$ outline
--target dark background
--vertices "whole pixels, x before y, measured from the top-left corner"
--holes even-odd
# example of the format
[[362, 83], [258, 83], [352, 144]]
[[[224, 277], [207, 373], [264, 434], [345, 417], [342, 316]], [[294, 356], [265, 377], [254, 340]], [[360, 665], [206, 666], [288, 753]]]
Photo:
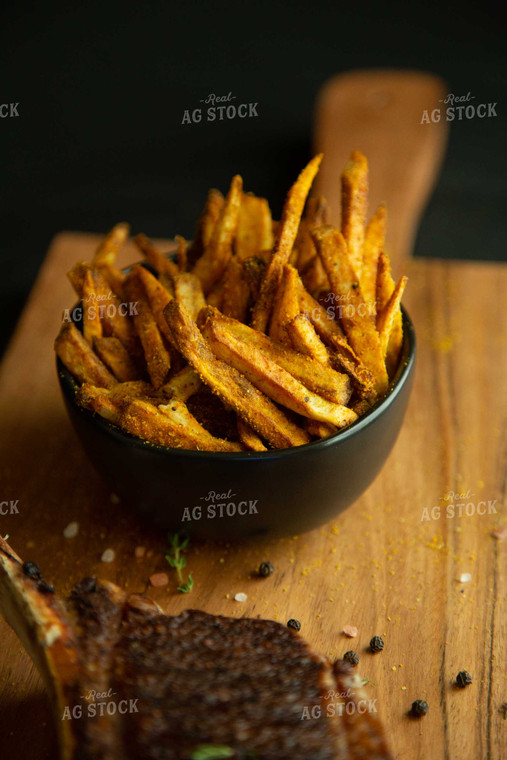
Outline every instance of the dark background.
[[[128, 220], [134, 232], [142, 230], [151, 236], [192, 235], [195, 219], [210, 185], [226, 189], [232, 173], [241, 172], [247, 188], [268, 197], [277, 217], [285, 192], [309, 154], [314, 97], [322, 83], [331, 76], [346, 69], [377, 67], [419, 68], [445, 77], [451, 93], [476, 95], [476, 102], [497, 102], [497, 118], [452, 122], [449, 146], [440, 180], [419, 232], [415, 255], [491, 259], [505, 259], [506, 213], [502, 188], [506, 175], [504, 92], [507, 75], [503, 24], [491, 5], [463, 2], [454, 9], [447, 4], [310, 2], [300, 0], [240, 2], [186, 2], [125, 3], [16, 3], [0, 12], [0, 102], [19, 102], [19, 118], [0, 119], [0, 351], [9, 337], [53, 235], [60, 230], [106, 231], [115, 221]], [[201, 97], [231, 91], [239, 98], [235, 102], [258, 102], [259, 118], [188, 125], [181, 125], [184, 110], [198, 107]]]

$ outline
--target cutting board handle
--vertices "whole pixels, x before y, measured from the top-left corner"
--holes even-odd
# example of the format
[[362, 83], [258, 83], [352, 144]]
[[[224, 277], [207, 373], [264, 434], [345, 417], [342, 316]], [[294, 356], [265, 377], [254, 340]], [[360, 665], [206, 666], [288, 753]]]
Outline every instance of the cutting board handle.
[[[369, 215], [373, 213], [380, 202], [386, 201], [388, 211], [388, 230], [386, 248], [392, 258], [395, 271], [399, 271], [397, 264], [412, 251], [418, 224], [437, 178], [444, 154], [447, 138], [444, 101], [447, 91], [446, 84], [438, 77], [424, 72], [395, 70], [360, 70], [341, 74], [328, 81], [319, 92], [315, 109], [314, 140], [315, 152], [324, 152], [324, 158], [314, 192], [324, 196], [331, 206], [333, 223], [340, 224], [340, 176], [352, 150], [357, 149], [366, 155], [369, 163], [370, 189]], [[432, 121], [431, 113], [439, 109], [441, 116], [440, 121]]]

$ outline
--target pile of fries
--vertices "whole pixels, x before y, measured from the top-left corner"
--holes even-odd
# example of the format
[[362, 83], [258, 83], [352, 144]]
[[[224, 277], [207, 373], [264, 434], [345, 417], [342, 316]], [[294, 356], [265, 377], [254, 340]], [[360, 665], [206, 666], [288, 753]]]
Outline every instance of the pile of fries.
[[243, 191], [242, 177], [235, 175], [225, 199], [218, 190], [210, 190], [192, 244], [177, 236], [177, 255], [170, 259], [141, 233], [133, 239], [147, 261], [125, 274], [115, 264], [117, 253], [129, 234], [128, 224], [117, 224], [101, 243], [91, 263], [78, 262], [67, 275], [82, 302], [82, 331], [71, 321], [65, 321], [55, 343], [56, 354], [80, 384], [76, 401], [137, 438], [163, 446], [212, 451], [259, 451], [297, 446], [332, 435], [354, 422], [386, 391], [398, 365], [403, 338], [400, 304], [407, 277], [394, 284], [384, 246], [387, 210], [381, 204], [367, 225], [368, 168], [366, 158], [355, 150], [342, 175], [342, 231], [327, 223], [328, 210], [324, 198], [307, 198], [323, 155], [317, 155], [308, 163], [288, 193], [280, 222], [273, 222], [267, 200]]

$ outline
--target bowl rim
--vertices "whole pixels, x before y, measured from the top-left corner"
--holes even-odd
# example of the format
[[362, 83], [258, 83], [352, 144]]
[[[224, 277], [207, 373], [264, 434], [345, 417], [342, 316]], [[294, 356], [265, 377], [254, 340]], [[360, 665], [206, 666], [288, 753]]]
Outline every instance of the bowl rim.
[[[340, 443], [357, 434], [377, 419], [393, 402], [402, 390], [414, 367], [416, 356], [416, 336], [414, 326], [405, 307], [401, 304], [403, 331], [403, 344], [398, 368], [385, 393], [372, 407], [354, 422], [332, 436], [297, 446], [281, 449], [272, 449], [262, 452], [251, 451], [231, 452], [221, 452], [167, 447], [144, 440], [124, 431], [95, 412], [80, 406], [75, 401], [80, 386], [72, 374], [65, 366], [57, 355], [56, 359], [57, 374], [64, 397], [78, 412], [111, 436], [125, 441], [130, 445], [163, 456], [188, 456], [196, 458], [221, 461], [262, 459], [267, 460], [293, 456], [298, 452], [314, 452]], [[83, 308], [80, 299], [69, 312], [73, 314], [76, 308]], [[80, 322], [72, 318], [72, 322], [81, 330]], [[122, 270], [128, 273], [134, 264]]]

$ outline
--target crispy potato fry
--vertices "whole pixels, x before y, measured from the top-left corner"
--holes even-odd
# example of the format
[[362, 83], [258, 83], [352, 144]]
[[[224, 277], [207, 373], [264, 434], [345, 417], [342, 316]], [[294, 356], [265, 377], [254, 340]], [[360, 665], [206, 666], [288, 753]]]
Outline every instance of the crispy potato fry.
[[208, 295], [206, 299], [208, 304], [220, 309], [223, 303], [224, 287], [223, 276], [215, 285]]
[[154, 316], [144, 292], [143, 287], [137, 272], [133, 271], [128, 276], [125, 282], [124, 289], [129, 301], [137, 304], [136, 313], [133, 317], [133, 323], [142, 345], [151, 382], [156, 389], [160, 388], [167, 381], [170, 368], [170, 355], [164, 344]]
[[99, 268], [104, 264], [114, 265], [120, 248], [124, 244], [128, 237], [130, 232], [130, 226], [126, 223], [118, 223], [108, 232], [99, 245], [94, 255], [92, 264], [94, 268]]
[[[266, 263], [262, 257], [258, 256], [254, 256], [242, 261], [243, 272], [250, 291], [250, 300], [254, 303], [257, 301], [260, 291], [262, 281], [266, 268]], [[210, 305], [215, 305], [217, 304], [210, 303]]]
[[175, 239], [177, 246], [177, 257], [178, 267], [180, 272], [186, 272], [187, 268], [187, 252], [188, 246], [187, 242], [184, 237], [176, 234]]
[[73, 322], [63, 324], [55, 341], [55, 350], [57, 355], [70, 372], [82, 383], [87, 382], [100, 387], [110, 388], [118, 382], [95, 354], [90, 346]]
[[221, 305], [221, 311], [226, 315], [243, 322], [247, 322], [248, 308], [250, 297], [250, 289], [244, 274], [244, 269], [237, 255], [233, 255], [230, 259], [222, 279], [223, 287], [223, 297]]
[[139, 370], [131, 358], [127, 350], [118, 338], [114, 336], [108, 337], [95, 337], [93, 341], [93, 347], [95, 352], [117, 379], [120, 382], [124, 382], [137, 380], [140, 376]]
[[[395, 288], [395, 284], [391, 274], [391, 268], [389, 258], [385, 252], [381, 252], [378, 263], [377, 282], [377, 315], [382, 314], [386, 309]], [[393, 376], [397, 368], [403, 340], [403, 330], [401, 309], [399, 305], [394, 314], [393, 321], [386, 353], [386, 364], [390, 377]]]
[[351, 347], [362, 362], [373, 374], [375, 381], [375, 389], [378, 395], [384, 394], [388, 386], [388, 377], [377, 331], [367, 311], [367, 306], [364, 301], [356, 275], [348, 257], [346, 244], [342, 234], [330, 226], [325, 226], [312, 231], [316, 245], [329, 279], [333, 294], [338, 302], [343, 298], [347, 304], [341, 313], [341, 321]]
[[312, 436], [323, 439], [331, 436], [339, 432], [337, 427], [328, 423], [326, 423], [309, 419], [305, 421], [305, 428]]
[[254, 385], [275, 402], [305, 417], [331, 423], [341, 428], [353, 422], [357, 417], [353, 411], [345, 406], [331, 402], [311, 391], [280, 366], [268, 358], [258, 349], [224, 332], [210, 319], [203, 325], [202, 330], [216, 356], [239, 371]]
[[362, 251], [362, 267], [360, 279], [361, 288], [365, 301], [372, 304], [376, 303], [376, 288], [378, 261], [380, 253], [384, 248], [385, 234], [387, 219], [386, 204], [381, 204], [370, 221], [366, 230]]
[[377, 327], [380, 337], [381, 346], [385, 356], [386, 356], [389, 342], [392, 332], [396, 315], [400, 314], [400, 305], [404, 290], [408, 279], [406, 276], [402, 276], [398, 282], [388, 302], [383, 310], [377, 317]]
[[112, 423], [119, 424], [121, 411], [132, 399], [147, 400], [154, 403], [164, 400], [157, 393], [150, 384], [143, 381], [122, 382], [109, 389], [97, 387], [85, 382], [79, 390], [76, 396], [77, 403], [81, 406], [94, 411]]
[[348, 247], [350, 263], [357, 279], [361, 276], [362, 268], [362, 248], [364, 240], [367, 209], [368, 185], [368, 166], [366, 158], [358, 151], [353, 151], [350, 160], [346, 166], [342, 176], [342, 233]]
[[195, 321], [200, 310], [206, 306], [206, 302], [199, 278], [195, 274], [189, 273], [181, 273], [174, 278], [175, 297], [188, 311]]
[[270, 323], [269, 332], [269, 337], [272, 339], [290, 346], [291, 342], [290, 338], [287, 332], [287, 326], [300, 312], [298, 300], [298, 296], [299, 276], [295, 268], [287, 264], [283, 267], [282, 274], [275, 296]]
[[113, 265], [108, 263], [105, 263], [96, 268], [96, 271], [100, 272], [108, 284], [111, 289], [118, 297], [122, 298], [123, 290], [123, 285], [127, 276], [123, 272]]
[[235, 240], [235, 251], [239, 261], [258, 255], [259, 251], [271, 251], [274, 243], [271, 214], [267, 200], [251, 194], [242, 194]]
[[119, 338], [133, 357], [138, 359], [141, 355], [141, 348], [132, 323], [128, 318], [129, 312], [135, 311], [135, 303], [126, 303], [112, 291], [109, 285], [101, 273], [96, 270], [92, 270], [93, 281], [96, 297], [96, 304], [103, 328], [103, 332], [107, 336], [113, 335]]
[[208, 193], [205, 205], [199, 217], [193, 241], [189, 251], [189, 260], [192, 267], [198, 258], [203, 254], [210, 242], [224, 205], [224, 198], [221, 192], [216, 189], [210, 189]]
[[159, 280], [148, 270], [143, 266], [136, 265], [132, 270], [139, 279], [142, 284], [151, 309], [156, 321], [158, 327], [161, 333], [171, 346], [175, 346], [174, 340], [163, 314], [163, 310], [172, 297], [172, 296]]
[[233, 408], [258, 434], [276, 448], [285, 448], [299, 445], [309, 442], [310, 438], [307, 433], [290, 421], [284, 413], [242, 375], [233, 368], [216, 358], [188, 313], [175, 299], [165, 308], [165, 316], [177, 341], [179, 349], [198, 374], [204, 383], [227, 404]]
[[174, 398], [166, 404], [157, 406], [159, 410], [164, 415], [174, 428], [174, 432], [179, 438], [183, 438], [182, 445], [191, 448], [210, 451], [226, 451], [230, 452], [243, 450], [242, 444], [215, 437], [205, 429], [189, 411], [183, 401], [179, 399]]
[[219, 219], [216, 225], [211, 238], [202, 255], [197, 261], [192, 272], [200, 279], [205, 294], [209, 293], [226, 268], [232, 254], [233, 240], [237, 225], [242, 195], [242, 178], [237, 174], [233, 179]]
[[91, 268], [90, 264], [85, 261], [79, 261], [67, 272], [67, 276], [78, 297], [81, 298], [83, 291], [83, 285], [86, 274]]
[[263, 444], [261, 439], [253, 429], [239, 416], [237, 416], [237, 429], [240, 440], [246, 449], [254, 451], [267, 451], [267, 447]]
[[185, 402], [194, 394], [201, 390], [203, 384], [199, 377], [192, 367], [187, 365], [170, 379], [160, 390], [169, 398], [177, 398]]
[[161, 252], [158, 249], [143, 233], [140, 233], [133, 238], [135, 243], [149, 263], [158, 274], [166, 273], [174, 277], [179, 271], [177, 265], [170, 259]]
[[83, 314], [83, 335], [89, 344], [93, 347], [94, 338], [101, 338], [103, 333], [101, 320], [100, 319], [96, 293], [91, 270], [87, 269], [84, 275], [82, 290]]
[[349, 378], [345, 375], [336, 372], [291, 348], [278, 343], [268, 337], [237, 321], [225, 317], [215, 309], [209, 307], [199, 316], [199, 324], [204, 331], [206, 323], [210, 323], [216, 332], [224, 342], [231, 340], [239, 340], [250, 348], [260, 351], [270, 362], [274, 362], [282, 369], [289, 373], [298, 381], [308, 389], [328, 400], [336, 404], [345, 404], [351, 395], [351, 386]]
[[319, 256], [315, 256], [306, 268], [302, 275], [302, 279], [305, 287], [317, 300], [321, 294], [329, 291], [329, 284], [328, 279]]
[[277, 239], [274, 249], [262, 282], [259, 297], [254, 308], [252, 318], [252, 327], [261, 332], [266, 332], [271, 314], [273, 302], [282, 274], [283, 267], [288, 261], [295, 242], [305, 202], [310, 189], [322, 159], [322, 153], [314, 157], [303, 170], [290, 190], [283, 208], [282, 217]]
[[305, 314], [298, 314], [292, 321], [287, 324], [286, 328], [294, 349], [311, 357], [325, 366], [330, 366], [330, 358], [326, 347], [317, 334], [313, 325], [309, 319]]

